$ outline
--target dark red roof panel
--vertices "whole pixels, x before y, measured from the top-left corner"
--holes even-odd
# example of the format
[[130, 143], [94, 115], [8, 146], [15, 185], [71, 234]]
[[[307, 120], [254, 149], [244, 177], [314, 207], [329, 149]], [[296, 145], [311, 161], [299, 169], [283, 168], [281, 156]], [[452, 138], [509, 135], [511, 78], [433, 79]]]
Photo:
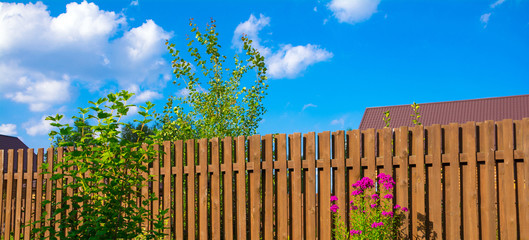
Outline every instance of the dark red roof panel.
[[[419, 103], [420, 106], [418, 110], [421, 116], [419, 120], [423, 125], [428, 126], [434, 124], [464, 123], [470, 121], [481, 122], [487, 120], [492, 120], [496, 121], [506, 119], [519, 120], [523, 118], [529, 117], [529, 95], [514, 96], [490, 98], [455, 101], [427, 103]], [[390, 110], [390, 127], [394, 128], [402, 126], [413, 126], [412, 117], [413, 111], [411, 105], [398, 105], [393, 106], [365, 108], [366, 109], [360, 124], [359, 129], [367, 129], [372, 128], [379, 129], [385, 126], [383, 119], [383, 112]]]

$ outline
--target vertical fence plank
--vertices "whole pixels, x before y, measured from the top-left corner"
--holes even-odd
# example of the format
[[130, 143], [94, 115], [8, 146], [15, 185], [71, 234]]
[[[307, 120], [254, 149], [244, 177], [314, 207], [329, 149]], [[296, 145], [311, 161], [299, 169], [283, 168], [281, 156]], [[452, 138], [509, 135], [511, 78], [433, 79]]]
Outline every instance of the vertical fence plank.
[[236, 138], [236, 163], [238, 171], [236, 177], [236, 184], [237, 212], [237, 239], [245, 240], [247, 237], [247, 233], [246, 196], [246, 139], [243, 135]]
[[199, 191], [198, 201], [199, 217], [199, 239], [208, 239], [208, 189], [207, 185], [208, 181], [208, 139], [199, 139], [199, 158], [198, 162], [200, 171], [198, 179]]
[[412, 130], [412, 149], [415, 160], [415, 166], [412, 170], [412, 179], [413, 183], [412, 188], [412, 206], [411, 210], [412, 220], [412, 236], [416, 238], [422, 239], [426, 237], [428, 222], [425, 205], [425, 171], [424, 148], [424, 130], [422, 125], [417, 125]]
[[507, 119], [502, 121], [503, 129], [503, 146], [504, 166], [505, 174], [502, 182], [503, 184], [502, 190], [503, 190], [502, 194], [504, 195], [505, 203], [500, 209], [505, 215], [505, 220], [506, 225], [505, 225], [507, 237], [509, 239], [518, 239], [517, 224], [516, 197], [515, 175], [514, 160], [513, 127], [513, 123], [511, 119]]
[[326, 131], [318, 134], [318, 160], [323, 162], [323, 168], [319, 170], [318, 174], [319, 176], [319, 194], [321, 194], [319, 197], [319, 210], [320, 230], [319, 239], [331, 239], [331, 222], [332, 220], [330, 208], [331, 184], [331, 174], [332, 168], [331, 163], [330, 140], [330, 132]]
[[263, 161], [262, 167], [264, 170], [264, 178], [263, 182], [264, 200], [263, 198], [264, 203], [263, 210], [264, 218], [263, 239], [268, 240], [274, 239], [274, 207], [273, 203], [274, 197], [273, 179], [274, 175], [273, 170], [274, 169], [273, 162], [273, 136], [270, 134], [268, 134], [263, 137], [262, 141]]
[[12, 204], [13, 182], [13, 175], [14, 151], [13, 149], [9, 149], [8, 152], [8, 159], [7, 157], [8, 165], [7, 176], [6, 199], [6, 206], [4, 232], [4, 239], [10, 239], [12, 212]]
[[479, 237], [479, 222], [477, 182], [477, 171], [476, 138], [476, 127], [474, 122], [468, 122], [463, 125], [463, 152], [466, 156], [467, 164], [463, 167], [462, 172], [463, 178], [461, 187], [463, 194], [463, 201], [462, 205], [463, 211], [463, 224], [464, 228], [463, 231], [465, 240]]
[[[6, 222], [4, 218], [5, 217], [4, 210], [4, 205], [5, 199], [3, 198], [4, 194], [4, 164], [6, 159], [4, 159], [5, 153], [6, 153], [4, 149], [0, 149], [0, 197], [1, 195], [0, 199], [0, 226], [5, 226], [5, 222]], [[2, 236], [4, 230], [3, 227], [0, 227], [0, 236]]]
[[[55, 209], [56, 213], [58, 210], [62, 208], [62, 194], [63, 180], [64, 179], [60, 178], [56, 181], [56, 185], [58, 189], [59, 190], [55, 191], [56, 197], [55, 197], [57, 205], [56, 205]], [[60, 164], [63, 162], [64, 153], [64, 149], [63, 147], [59, 147], [58, 149], [57, 147], [57, 163]], [[60, 223], [62, 216], [63, 215], [59, 212], [59, 213], [55, 215], [55, 231], [57, 232], [62, 231], [59, 229]], [[56, 172], [60, 174], [64, 173], [61, 167], [59, 167]]]
[[305, 235], [305, 239], [310, 240], [315, 240], [316, 238], [317, 227], [316, 226], [316, 173], [315, 150], [315, 132], [304, 134], [304, 148], [305, 160], [308, 168], [305, 173]]
[[[396, 132], [396, 155], [399, 160], [399, 168], [396, 172], [396, 204], [404, 208], [404, 207], [409, 208], [408, 179], [408, 174], [409, 164], [408, 160], [409, 152], [408, 137], [409, 135], [407, 127], [400, 127]], [[405, 213], [405, 217], [401, 232], [403, 238], [407, 239], [409, 235], [409, 211]]]
[[286, 138], [286, 134], [280, 134], [276, 136], [277, 144], [276, 148], [279, 167], [277, 174], [277, 180], [276, 184], [277, 188], [277, 200], [276, 204], [277, 220], [277, 239], [284, 240], [289, 239], [288, 232], [288, 206], [287, 175], [287, 161]]
[[384, 163], [383, 172], [388, 175], [393, 176], [393, 138], [392, 129], [388, 128], [384, 128], [383, 130], [382, 128], [382, 138], [381, 140], [383, 147], [380, 151], [383, 155]]
[[24, 150], [22, 149], [18, 149], [17, 154], [18, 158], [17, 165], [17, 171], [16, 175], [17, 183], [15, 203], [15, 224], [14, 228], [15, 230], [14, 235], [14, 239], [20, 239], [20, 228], [22, 221], [21, 211], [23, 207], [22, 206], [22, 194], [23, 188], [22, 188], [24, 177], [24, 171], [23, 167], [24, 157]]
[[178, 140], [174, 142], [175, 165], [175, 169], [174, 173], [175, 175], [174, 198], [175, 203], [174, 210], [174, 219], [175, 233], [174, 235], [176, 239], [184, 239], [184, 221], [185, 223], [184, 214], [184, 192], [183, 188], [184, 178], [183, 166], [184, 145], [182, 140]]
[[447, 148], [450, 163], [449, 170], [446, 174], [447, 182], [446, 181], [447, 195], [447, 223], [447, 238], [454, 239], [461, 239], [461, 210], [460, 206], [461, 194], [459, 185], [460, 181], [460, 176], [459, 169], [460, 171], [459, 154], [459, 124], [455, 123], [451, 123], [448, 127]]
[[[54, 149], [52, 148], [48, 148], [47, 151], [47, 159], [46, 161], [48, 165], [47, 174], [45, 175], [46, 181], [46, 200], [49, 201], [46, 205], [45, 211], [46, 211], [46, 218], [45, 226], [49, 228], [52, 227], [51, 222], [51, 210], [52, 210], [51, 206], [52, 196], [53, 182], [51, 179], [54, 163]], [[47, 238], [50, 236], [50, 232], [46, 231], [44, 236]]]
[[187, 177], [187, 203], [186, 205], [187, 209], [186, 214], [187, 212], [187, 235], [189, 240], [195, 239], [196, 231], [195, 225], [196, 227], [195, 216], [196, 215], [195, 208], [195, 140], [186, 140], [186, 158], [188, 174]]
[[290, 135], [290, 148], [291, 158], [294, 164], [293, 168], [293, 172], [291, 172], [292, 194], [292, 217], [292, 239], [302, 239], [302, 215], [302, 185], [301, 177], [302, 179], [301, 145], [301, 133], [295, 133], [292, 135]]
[[347, 213], [349, 212], [346, 205], [348, 201], [347, 196], [347, 190], [345, 174], [346, 170], [345, 157], [345, 140], [344, 131], [337, 131], [332, 133], [333, 144], [332, 145], [333, 159], [337, 164], [336, 170], [334, 172], [333, 178], [335, 186], [335, 191], [334, 195], [338, 197], [338, 206], [341, 210], [337, 213], [339, 213], [342, 221], [347, 222]]
[[[142, 172], [141, 174], [143, 178], [145, 181], [141, 189], [141, 199], [139, 202], [140, 206], [144, 206], [143, 201], [149, 199], [149, 182], [150, 178], [149, 174], [150, 170], [148, 162], [144, 162], [143, 165], [147, 170]], [[150, 230], [150, 226], [151, 226], [149, 219], [144, 219], [142, 226], [143, 229]], [[149, 211], [153, 210], [152, 209], [152, 203], [148, 201], [148, 206], [146, 206]], [[142, 144], [142, 148], [147, 151], [147, 146], [146, 144]], [[148, 216], [151, 217], [153, 216]]]
[[[353, 189], [352, 184], [356, 183], [360, 179], [361, 175], [361, 135], [360, 130], [353, 130], [347, 132], [348, 151], [349, 157], [353, 164], [352, 168], [348, 168], [348, 187], [349, 191], [348, 192], [348, 196], [351, 196]], [[351, 205], [349, 202], [347, 209], [351, 209]]]
[[[519, 206], [520, 204], [520, 226], [529, 226], [529, 118], [524, 118], [521, 122], [522, 129], [521, 134], [522, 135], [521, 140], [522, 145], [523, 157], [522, 167], [518, 170], [523, 176], [522, 178], [518, 178], [518, 186], [521, 192], [520, 197]], [[529, 229], [525, 227], [520, 227], [520, 235], [529, 237]]]
[[232, 144], [233, 140], [230, 136], [223, 139], [223, 162], [225, 167], [224, 184], [224, 227], [223, 225], [224, 233], [224, 239], [234, 239], [233, 228], [233, 167], [233, 163]]
[[496, 239], [497, 220], [496, 201], [495, 192], [496, 194], [494, 174], [495, 176], [495, 149], [494, 145], [495, 137], [494, 121], [485, 121], [479, 125], [480, 131], [480, 152], [485, 154], [484, 155], [485, 164], [480, 165], [480, 203], [481, 225], [481, 235], [484, 240], [489, 239]]
[[31, 227], [29, 224], [31, 224], [31, 217], [33, 212], [32, 205], [33, 199], [32, 201], [33, 177], [33, 165], [34, 149], [30, 148], [31, 149], [27, 149], [27, 167], [26, 190], [25, 208], [24, 225], [25, 223], [24, 230], [24, 239], [30, 239], [30, 235]]
[[263, 161], [264, 177], [263, 183], [264, 199], [263, 198], [264, 207], [263, 211], [264, 217], [264, 235], [264, 239], [274, 239], [274, 208], [274, 201], [275, 197], [274, 188], [274, 138], [272, 134], [268, 134], [263, 137], [262, 143]]
[[[42, 169], [43, 163], [44, 151], [43, 147], [38, 149], [37, 160], [36, 185], [35, 204], [36, 212], [35, 210], [35, 215], [34, 219], [37, 221], [40, 221], [42, 214], [42, 205], [43, 191], [43, 187], [44, 181], [43, 183]], [[42, 223], [38, 222], [37, 222], [35, 226], [36, 228], [40, 228]], [[3, 168], [1, 171], [3, 174]], [[1, 180], [4, 177], [0, 177]], [[0, 194], [1, 196], [1, 192], [0, 190]], [[40, 236], [35, 236], [38, 237]]]
[[261, 180], [261, 140], [260, 135], [254, 135], [249, 138], [249, 160], [253, 165], [253, 170], [249, 172], [249, 195], [250, 211], [250, 238], [253, 240], [258, 240], [261, 235], [260, 231], [261, 223], [261, 188], [260, 184]]
[[212, 239], [221, 239], [221, 212], [220, 177], [220, 170], [219, 147], [219, 142], [218, 138], [214, 138], [210, 140], [211, 148], [211, 164], [212, 168], [211, 183], [211, 229]]
[[163, 142], [164, 149], [163, 151], [164, 155], [163, 160], [163, 176], [164, 174], [163, 183], [163, 210], [167, 212], [164, 215], [164, 235], [165, 233], [164, 239], [171, 239], [171, 198], [171, 175], [172, 177], [171, 171], [172, 167], [171, 166], [171, 142], [167, 141]]
[[[67, 208], [64, 217], [67, 218], [72, 218], [70, 215], [70, 214], [72, 210], [72, 203], [71, 199], [68, 199], [66, 202], [66, 206]], [[73, 195], [73, 189], [72, 187], [68, 187], [66, 190], [66, 194], [67, 198], [72, 197]], [[66, 180], [65, 186], [67, 184], [71, 184], [73, 181], [73, 177], [69, 176], [68, 176], [64, 179]], [[72, 146], [67, 148], [67, 152], [72, 152], [74, 151], [74, 147]], [[68, 236], [69, 228], [66, 228], [65, 231], [65, 235]], [[68, 172], [72, 170], [73, 170], [73, 165], [66, 170]], [[69, 173], [67, 174], [70, 175]]]
[[367, 162], [367, 168], [365, 171], [365, 177], [370, 177], [368, 178], [375, 179], [376, 177], [376, 173], [377, 169], [376, 162], [375, 141], [375, 130], [373, 129], [368, 129], [364, 131], [361, 132], [364, 134], [364, 155], [365, 159]]
[[428, 152], [432, 160], [432, 166], [429, 171], [428, 180], [428, 194], [429, 216], [428, 220], [432, 223], [427, 236], [430, 239], [442, 239], [443, 235], [442, 214], [442, 204], [443, 200], [441, 175], [442, 171], [441, 154], [441, 127], [439, 124], [435, 124], [427, 128], [428, 136]]
[[[153, 149], [156, 153], [156, 154], [153, 160], [153, 166], [151, 170], [151, 174], [153, 175], [152, 187], [152, 191], [155, 197], [151, 204], [152, 204], [152, 216], [154, 220], [157, 220], [159, 216], [160, 200], [160, 155], [159, 148], [160, 148], [159, 144], [154, 144]], [[151, 222], [152, 227], [154, 227], [152, 223]]]

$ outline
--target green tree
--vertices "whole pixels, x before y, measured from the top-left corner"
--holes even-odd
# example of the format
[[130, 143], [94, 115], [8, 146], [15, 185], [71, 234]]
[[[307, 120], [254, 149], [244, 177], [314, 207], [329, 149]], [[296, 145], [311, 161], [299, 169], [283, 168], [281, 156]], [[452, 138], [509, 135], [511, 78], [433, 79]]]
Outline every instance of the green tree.
[[[173, 58], [172, 65], [178, 84], [184, 83], [184, 95], [177, 97], [170, 97], [165, 107], [162, 115], [158, 119], [162, 126], [160, 134], [164, 140], [191, 139], [247, 135], [255, 134], [259, 123], [262, 119], [262, 115], [266, 112], [262, 102], [268, 88], [264, 58], [252, 45], [252, 41], [245, 36], [241, 37], [243, 45], [242, 50], [246, 57], [234, 56], [233, 70], [226, 66], [227, 57], [219, 52], [221, 48], [218, 42], [215, 21], [211, 21], [202, 33], [191, 19], [189, 24], [191, 28], [191, 33], [194, 37], [188, 37], [188, 52], [193, 61], [186, 61], [173, 43], [166, 42], [167, 47]], [[255, 72], [255, 78], [253, 86], [247, 88], [240, 85], [243, 78], [250, 71]], [[172, 83], [176, 84], [176, 80]]]
[[74, 121], [73, 127], [71, 130], [71, 134], [67, 135], [61, 136], [61, 138], [57, 138], [57, 137], [53, 139], [53, 145], [54, 147], [58, 147], [60, 142], [61, 142], [63, 146], [74, 146], [76, 142], [79, 142], [83, 136], [88, 136], [92, 134], [91, 126], [88, 122], [81, 118], [76, 118]]

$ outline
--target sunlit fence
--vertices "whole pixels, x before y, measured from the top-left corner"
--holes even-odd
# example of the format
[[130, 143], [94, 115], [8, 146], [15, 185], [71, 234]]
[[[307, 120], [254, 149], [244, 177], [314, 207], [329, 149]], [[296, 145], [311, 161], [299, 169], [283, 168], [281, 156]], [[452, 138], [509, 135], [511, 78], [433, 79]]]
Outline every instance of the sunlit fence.
[[[165, 233], [168, 239], [279, 239], [331, 239], [330, 196], [336, 194], [343, 219], [348, 219], [349, 200], [352, 189], [351, 184], [365, 176], [374, 179], [379, 171], [392, 175], [396, 181], [394, 204], [409, 208], [404, 230], [407, 235], [424, 239], [529, 239], [529, 135], [529, 118], [521, 120], [490, 121], [475, 123], [406, 127], [391, 129], [374, 129], [285, 135], [284, 134], [217, 139], [209, 139], [165, 142], [158, 147], [162, 152], [150, 167], [153, 182], [145, 186], [141, 194], [152, 193], [159, 197], [148, 206], [154, 216], [164, 209], [168, 209]], [[67, 178], [54, 181], [39, 167], [37, 172], [32, 172], [35, 157], [38, 166], [51, 159], [60, 162], [66, 149], [38, 149], [36, 156], [30, 150], [18, 150], [17, 172], [13, 170], [15, 150], [0, 151], [0, 168], [8, 161], [7, 168], [0, 170], [0, 178], [4, 180], [0, 186], [0, 219], [3, 239], [18, 238], [32, 239], [30, 222], [54, 211], [51, 205], [41, 206], [44, 199], [60, 202], [63, 196], [72, 192], [52, 191], [51, 185], [62, 184]], [[143, 227], [152, 228], [152, 223], [145, 222]], [[48, 164], [49, 171], [53, 169], [53, 164]]]

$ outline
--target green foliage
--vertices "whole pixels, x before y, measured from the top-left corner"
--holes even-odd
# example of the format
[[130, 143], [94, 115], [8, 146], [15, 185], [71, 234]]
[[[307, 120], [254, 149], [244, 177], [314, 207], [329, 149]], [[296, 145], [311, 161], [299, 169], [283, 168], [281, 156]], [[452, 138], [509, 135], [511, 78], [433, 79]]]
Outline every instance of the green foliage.
[[390, 125], [390, 119], [391, 121], [390, 115], [390, 111], [388, 110], [384, 112], [383, 120], [385, 124], [385, 127], [383, 128], [388, 128]]
[[[214, 19], [207, 26], [205, 31], [201, 32], [191, 19], [189, 24], [191, 28], [191, 34], [195, 37], [188, 37], [188, 52], [192, 59], [192, 63], [184, 59], [173, 43], [166, 42], [167, 48], [174, 58], [172, 62], [173, 72], [178, 80], [185, 84], [185, 95], [169, 98], [167, 104], [164, 108], [164, 113], [159, 119], [163, 126], [160, 134], [164, 140], [193, 139], [231, 136], [250, 135], [255, 134], [258, 124], [266, 110], [261, 103], [268, 87], [264, 57], [251, 45], [252, 41], [245, 36], [241, 37], [243, 44], [242, 49], [246, 56], [242, 58], [237, 55], [233, 56], [235, 68], [231, 69], [225, 66], [227, 57], [219, 52], [221, 48], [218, 42], [218, 36]], [[256, 73], [254, 85], [248, 88], [241, 86], [241, 79], [251, 70]]]
[[[150, 127], [146, 125], [140, 123], [136, 123], [132, 122], [134, 123], [130, 123], [127, 125], [123, 126], [121, 133], [121, 141], [138, 142], [143, 142], [145, 139], [145, 137], [150, 137], [154, 135], [155, 133], [156, 128], [154, 127]], [[143, 132], [143, 133], [140, 137], [138, 134], [139, 132]]]
[[413, 119], [412, 121], [414, 125], [422, 125], [419, 121], [419, 119], [421, 116], [418, 111], [418, 110], [420, 106], [414, 102], [413, 103], [411, 106], [413, 110], [414, 113], [410, 115]]
[[[91, 106], [87, 108], [80, 108], [80, 116], [73, 117], [76, 122], [83, 122], [91, 121], [97, 123], [92, 126], [84, 125], [89, 131], [76, 131], [67, 124], [61, 124], [62, 114], [45, 118], [52, 121], [51, 125], [57, 127], [59, 131], [51, 131], [50, 137], [57, 140], [59, 147], [70, 146], [76, 146], [65, 151], [63, 161], [57, 161], [57, 158], [48, 160], [54, 162], [53, 180], [62, 180], [63, 185], [58, 181], [53, 185], [53, 191], [62, 190], [63, 196], [59, 203], [44, 201], [43, 205], [52, 203], [51, 219], [42, 218], [38, 222], [50, 221], [52, 227], [42, 224], [40, 228], [34, 228], [35, 237], [42, 238], [47, 231], [52, 239], [131, 239], [141, 234], [149, 238], [163, 236], [163, 218], [151, 219], [148, 205], [155, 199], [155, 195], [141, 196], [141, 188], [151, 181], [151, 177], [144, 178], [148, 175], [148, 166], [159, 153], [153, 146], [158, 139], [141, 131], [134, 131], [137, 136], [143, 139], [143, 144], [138, 141], [122, 141], [120, 128], [127, 127], [132, 129], [130, 125], [120, 122], [132, 106], [125, 103], [133, 94], [123, 91], [115, 94], [111, 93], [95, 102], [90, 101]], [[139, 114], [143, 116], [143, 120], [134, 120], [143, 127], [152, 120], [153, 103], [147, 102], [145, 106], [140, 106], [141, 110]], [[149, 219], [154, 221], [154, 230], [146, 231], [141, 228], [141, 223]], [[59, 224], [59, 231], [55, 231], [54, 223]], [[56, 216], [60, 214], [59, 220], [55, 220]], [[71, 136], [76, 136], [72, 143]], [[65, 194], [72, 191], [72, 195]], [[44, 169], [48, 168], [46, 162]], [[163, 216], [164, 210], [159, 216]], [[57, 172], [62, 169], [62, 173]]]
[[63, 141], [63, 146], [74, 146], [75, 142], [79, 142], [81, 139], [83, 135], [87, 135], [92, 133], [91, 130], [90, 125], [85, 121], [81, 119], [75, 119], [73, 128], [72, 129], [69, 135], [63, 136], [63, 139], [60, 139], [56, 138], [51, 140], [53, 140], [53, 144], [54, 148], [59, 146], [59, 141]]

